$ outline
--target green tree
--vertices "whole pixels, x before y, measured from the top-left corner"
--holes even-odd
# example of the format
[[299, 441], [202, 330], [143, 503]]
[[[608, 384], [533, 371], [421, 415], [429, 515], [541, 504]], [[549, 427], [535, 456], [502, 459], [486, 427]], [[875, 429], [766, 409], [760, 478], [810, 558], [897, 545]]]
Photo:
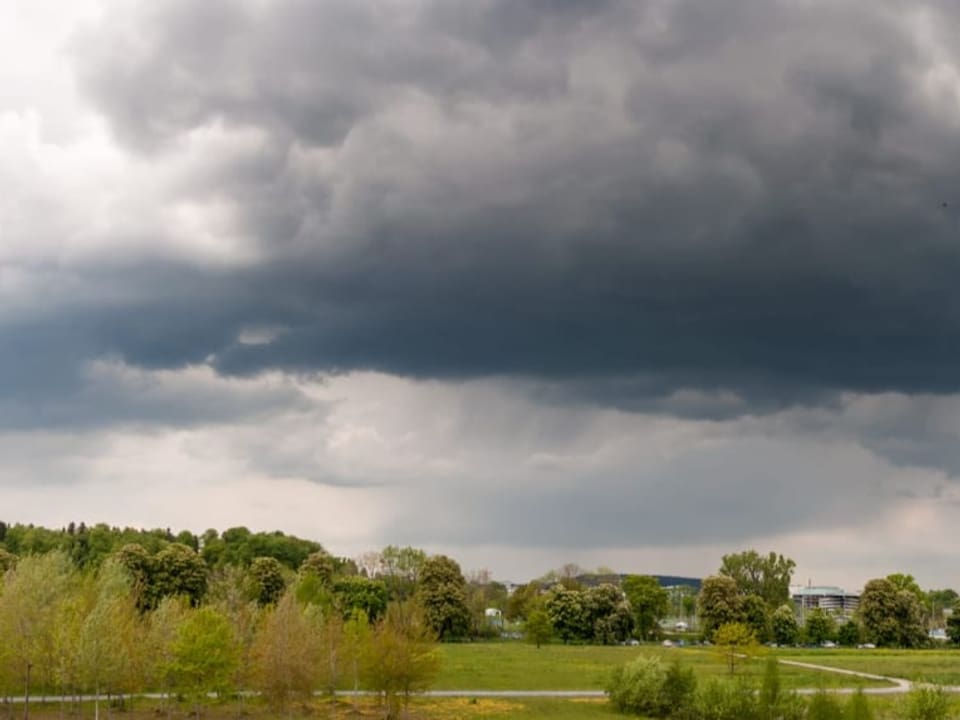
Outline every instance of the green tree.
[[591, 633], [588, 614], [584, 604], [584, 595], [582, 591], [567, 589], [561, 586], [557, 586], [548, 595], [545, 604], [545, 608], [554, 629], [559, 637], [565, 644], [573, 640], [585, 640], [589, 638]]
[[153, 559], [153, 574], [152, 578], [153, 594], [156, 599], [172, 595], [185, 595], [194, 607], [198, 606], [206, 591], [208, 580], [208, 569], [202, 558], [190, 547], [177, 543], [172, 543], [159, 551]]
[[656, 578], [648, 575], [628, 575], [622, 582], [623, 590], [629, 602], [633, 613], [635, 630], [638, 637], [642, 640], [655, 639], [659, 633], [659, 623], [667, 615], [669, 604], [669, 595]]
[[759, 595], [749, 594], [742, 597], [740, 607], [742, 622], [752, 629], [758, 641], [765, 642], [771, 637], [770, 623], [770, 613], [766, 602]]
[[834, 639], [836, 634], [836, 624], [833, 618], [821, 608], [816, 608], [807, 613], [805, 620], [804, 632], [807, 642], [819, 645], [826, 641]]
[[953, 643], [960, 645], [960, 602], [956, 602], [952, 607], [952, 611], [946, 619], [946, 631], [948, 636]]
[[838, 643], [843, 646], [848, 647], [854, 647], [861, 643], [861, 636], [862, 632], [859, 623], [854, 619], [847, 619], [846, 622], [838, 625], [836, 634]]
[[589, 639], [593, 642], [605, 645], [625, 640], [629, 635], [633, 625], [633, 620], [628, 603], [624, 601], [623, 593], [612, 584], [603, 583], [595, 587], [586, 589], [583, 594], [587, 625], [589, 629]]
[[259, 628], [253, 645], [254, 687], [262, 693], [274, 709], [283, 712], [294, 697], [308, 698], [316, 687], [319, 667], [322, 661], [321, 640], [315, 615], [308, 614], [297, 602], [293, 592], [287, 591], [275, 606], [268, 609]]
[[752, 629], [742, 623], [727, 623], [717, 628], [714, 634], [714, 643], [721, 654], [725, 659], [730, 673], [735, 673], [737, 666], [743, 658], [756, 654], [758, 647], [757, 641]]
[[261, 606], [273, 604], [277, 602], [282, 595], [286, 586], [283, 565], [274, 557], [258, 557], [253, 560], [250, 566], [249, 573], [251, 585], [251, 593], [256, 602]]
[[910, 590], [899, 589], [888, 578], [870, 580], [865, 586], [861, 595], [858, 611], [865, 637], [871, 642], [881, 646], [917, 647], [925, 641], [926, 637], [924, 626], [924, 608], [915, 593]]
[[742, 621], [742, 599], [736, 583], [732, 578], [724, 576], [710, 576], [702, 582], [697, 604], [700, 617], [701, 628], [707, 638], [711, 639], [715, 631], [724, 624], [735, 623]]
[[388, 720], [400, 717], [402, 710], [406, 708], [412, 695], [429, 689], [440, 668], [440, 660], [435, 647], [433, 626], [427, 619], [425, 611], [414, 603], [408, 602], [390, 604], [385, 617], [376, 625], [370, 654], [366, 664], [368, 685], [378, 694]]
[[196, 700], [195, 711], [199, 717], [199, 701], [209, 693], [214, 692], [221, 694], [229, 690], [239, 662], [239, 648], [233, 628], [228, 619], [214, 608], [204, 607], [191, 612], [179, 627], [173, 647], [173, 661], [172, 670], [176, 686], [185, 694], [190, 695]]
[[769, 608], [776, 608], [789, 600], [789, 586], [795, 565], [794, 561], [781, 555], [771, 552], [764, 556], [751, 549], [746, 551], [723, 556], [719, 574], [733, 579], [741, 595], [755, 594], [763, 598]]
[[534, 643], [538, 649], [543, 644], [549, 642], [553, 635], [554, 629], [549, 616], [541, 602], [540, 606], [532, 609], [528, 612], [526, 620], [524, 624], [524, 635], [527, 642]]
[[470, 624], [470, 614], [466, 603], [465, 582], [460, 567], [454, 560], [442, 555], [437, 555], [429, 558], [422, 566], [420, 577], [419, 600], [425, 614], [427, 622], [441, 640], [464, 637], [468, 632]]
[[351, 616], [358, 610], [362, 610], [364, 614], [369, 620], [376, 621], [384, 614], [388, 603], [388, 591], [385, 583], [380, 580], [373, 580], [360, 576], [337, 577], [333, 582], [332, 591], [335, 606], [345, 620]]
[[795, 644], [799, 640], [800, 629], [793, 608], [789, 603], [785, 603], [778, 608], [771, 616], [771, 629], [774, 641], [779, 645], [786, 646]]
[[15, 555], [0, 547], [0, 577], [15, 566], [19, 558]]

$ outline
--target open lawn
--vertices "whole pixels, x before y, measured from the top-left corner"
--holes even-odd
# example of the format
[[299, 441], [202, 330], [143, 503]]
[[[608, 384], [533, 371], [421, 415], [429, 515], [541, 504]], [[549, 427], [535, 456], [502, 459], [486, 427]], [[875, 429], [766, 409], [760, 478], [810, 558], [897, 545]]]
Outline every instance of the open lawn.
[[960, 650], [892, 650], [870, 649], [866, 650], [848, 649], [782, 649], [777, 651], [781, 658], [826, 665], [912, 680], [921, 680], [951, 685], [960, 685]]
[[[666, 648], [656, 645], [638, 647], [546, 645], [538, 649], [532, 645], [516, 642], [446, 644], [441, 646], [442, 660], [441, 674], [434, 686], [436, 689], [475, 690], [601, 690], [613, 668], [644, 654], [657, 654], [667, 662], [677, 659], [694, 667], [700, 677], [728, 674], [725, 661], [715, 650], [704, 648]], [[833, 687], [882, 686], [882, 681], [862, 681], [852, 677], [782, 666], [781, 677], [785, 689], [804, 687]], [[738, 673], [760, 676], [763, 670], [763, 657], [741, 663]]]

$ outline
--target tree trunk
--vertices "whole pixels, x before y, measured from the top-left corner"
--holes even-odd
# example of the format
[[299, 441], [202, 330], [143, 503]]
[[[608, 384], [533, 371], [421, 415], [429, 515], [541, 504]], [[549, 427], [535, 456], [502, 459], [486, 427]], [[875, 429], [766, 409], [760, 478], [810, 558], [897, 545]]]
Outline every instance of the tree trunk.
[[26, 666], [25, 688], [24, 699], [24, 707], [23, 720], [29, 720], [29, 710], [30, 688], [30, 680], [32, 665], [33, 664], [28, 662]]

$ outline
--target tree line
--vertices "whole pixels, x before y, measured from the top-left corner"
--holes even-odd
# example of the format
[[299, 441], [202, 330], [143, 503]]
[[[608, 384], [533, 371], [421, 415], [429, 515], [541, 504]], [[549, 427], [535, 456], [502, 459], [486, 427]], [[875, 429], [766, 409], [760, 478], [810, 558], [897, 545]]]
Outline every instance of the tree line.
[[[411, 548], [387, 547], [363, 569], [318, 549], [306, 555], [295, 570], [288, 567], [292, 555], [245, 557], [229, 537], [220, 548], [232, 559], [211, 565], [200, 549], [155, 534], [156, 543], [129, 543], [102, 556], [99, 563], [79, 562], [66, 546], [20, 556], [2, 548], [0, 597], [0, 696], [25, 696], [24, 717], [29, 717], [29, 699], [39, 691], [77, 698], [86, 693], [127, 699], [149, 690], [197, 701], [211, 693], [227, 696], [242, 690], [257, 690], [278, 710], [317, 690], [362, 689], [376, 691], [389, 716], [396, 716], [411, 694], [426, 687], [439, 669], [435, 641], [468, 635], [472, 625], [467, 583], [456, 561]], [[300, 545], [276, 536], [284, 552]]]

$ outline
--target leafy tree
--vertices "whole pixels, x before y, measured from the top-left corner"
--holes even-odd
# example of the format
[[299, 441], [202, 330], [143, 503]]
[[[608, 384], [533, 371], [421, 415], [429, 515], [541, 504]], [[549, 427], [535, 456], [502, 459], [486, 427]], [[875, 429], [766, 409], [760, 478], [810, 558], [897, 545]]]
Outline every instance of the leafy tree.
[[253, 597], [260, 606], [270, 605], [276, 603], [282, 595], [286, 585], [282, 565], [277, 559], [270, 557], [258, 557], [253, 560], [250, 566], [249, 573]]
[[550, 617], [542, 605], [529, 611], [524, 627], [524, 634], [527, 641], [534, 644], [539, 648], [543, 644], [549, 642], [553, 635], [554, 629]]
[[423, 550], [411, 547], [400, 547], [389, 545], [382, 550], [376, 563], [376, 569], [372, 576], [383, 580], [387, 584], [390, 600], [406, 600], [412, 597], [416, 591], [424, 566], [427, 561], [427, 555]]
[[834, 639], [836, 632], [836, 624], [833, 618], [821, 608], [815, 608], [808, 613], [805, 620], [804, 632], [807, 642], [819, 645], [826, 641]]
[[741, 622], [742, 618], [742, 599], [736, 583], [732, 578], [725, 576], [711, 576], [703, 580], [697, 603], [700, 616], [701, 627], [708, 640], [718, 628], [725, 624]]
[[408, 601], [404, 603], [391, 603], [385, 616], [376, 626], [370, 654], [367, 663], [367, 679], [370, 686], [379, 696], [388, 720], [398, 718], [413, 694], [429, 689], [440, 668], [439, 659], [435, 648], [433, 628], [423, 609]]
[[637, 636], [643, 640], [656, 639], [659, 629], [659, 623], [666, 615], [668, 611], [669, 597], [667, 591], [662, 587], [657, 579], [648, 575], [630, 575], [623, 579], [622, 586], [633, 612], [634, 622]]
[[207, 588], [208, 576], [208, 569], [202, 558], [190, 547], [177, 543], [172, 543], [158, 552], [153, 559], [153, 574], [151, 582], [154, 597], [158, 599], [172, 595], [185, 595], [193, 607], [198, 606]]
[[335, 562], [333, 557], [328, 553], [324, 551], [319, 551], [310, 554], [301, 565], [299, 571], [302, 575], [311, 574], [315, 576], [323, 587], [329, 588], [332, 583], [335, 570]]
[[332, 591], [335, 605], [344, 619], [348, 618], [353, 615], [357, 610], [361, 610], [369, 620], [376, 621], [384, 614], [388, 603], [388, 594], [386, 584], [380, 580], [373, 580], [360, 576], [339, 577], [333, 582]]
[[764, 556], [751, 549], [743, 552], [723, 556], [719, 574], [733, 579], [741, 595], [757, 595], [764, 599], [770, 609], [777, 607], [789, 600], [789, 586], [795, 565], [794, 561], [781, 555], [771, 552]]
[[[223, 693], [229, 689], [239, 662], [239, 649], [233, 628], [226, 617], [213, 608], [205, 607], [191, 612], [179, 627], [173, 647], [173, 658], [172, 671], [176, 685], [183, 692], [198, 700], [211, 692]], [[199, 704], [194, 707], [199, 716]]]
[[953, 643], [960, 645], [960, 602], [956, 602], [952, 607], [952, 611], [946, 620], [946, 631], [948, 636]]
[[869, 641], [881, 646], [917, 647], [925, 641], [926, 637], [924, 626], [924, 609], [916, 594], [910, 590], [899, 590], [888, 578], [870, 580], [865, 586], [861, 596], [858, 612], [865, 635]]
[[774, 641], [779, 645], [792, 645], [796, 643], [799, 637], [800, 629], [793, 608], [790, 604], [786, 603], [778, 608], [771, 616], [771, 630]]
[[756, 638], [752, 630], [746, 625], [742, 623], [726, 623], [715, 630], [714, 637], [714, 643], [728, 664], [729, 673], [733, 674], [742, 658], [756, 653], [758, 646]]
[[59, 550], [42, 555], [25, 556], [5, 575], [3, 591], [0, 595], [0, 635], [3, 639], [4, 653], [9, 660], [12, 678], [16, 680], [24, 695], [24, 719], [29, 717], [29, 702], [33, 683], [37, 681], [52, 687], [56, 681], [56, 662], [53, 620], [71, 582], [74, 571], [66, 554]]
[[625, 602], [621, 591], [611, 584], [604, 583], [596, 587], [587, 589], [583, 594], [586, 626], [589, 630], [589, 638], [594, 642], [608, 644], [625, 640], [629, 635], [633, 624], [629, 605]]
[[523, 620], [527, 619], [529, 611], [536, 608], [542, 591], [542, 585], [535, 581], [517, 587], [514, 591], [507, 599], [505, 604], [504, 613], [505, 618], [510, 621]]
[[849, 647], [856, 647], [861, 641], [861, 629], [859, 623], [854, 619], [849, 619], [838, 626], [836, 636], [839, 644]]
[[897, 591], [907, 591], [913, 594], [922, 603], [926, 603], [927, 596], [911, 574], [894, 573], [887, 576], [886, 580], [890, 581]]
[[591, 631], [588, 614], [584, 604], [584, 594], [578, 590], [570, 590], [558, 585], [548, 596], [545, 604], [545, 608], [553, 627], [560, 638], [565, 644], [573, 640], [584, 640], [589, 638]]
[[429, 558], [422, 566], [420, 579], [419, 598], [428, 623], [441, 640], [463, 637], [467, 634], [470, 623], [470, 616], [465, 594], [465, 581], [459, 566], [454, 560], [442, 555], [437, 555]]
[[771, 636], [770, 623], [770, 613], [766, 603], [759, 595], [749, 594], [741, 598], [741, 611], [742, 622], [751, 628], [759, 642], [765, 642]]
[[322, 653], [316, 614], [307, 614], [297, 602], [293, 592], [287, 591], [275, 605], [267, 610], [254, 640], [252, 652], [254, 663], [254, 687], [262, 693], [275, 710], [283, 711], [294, 697], [308, 698], [315, 688]]

